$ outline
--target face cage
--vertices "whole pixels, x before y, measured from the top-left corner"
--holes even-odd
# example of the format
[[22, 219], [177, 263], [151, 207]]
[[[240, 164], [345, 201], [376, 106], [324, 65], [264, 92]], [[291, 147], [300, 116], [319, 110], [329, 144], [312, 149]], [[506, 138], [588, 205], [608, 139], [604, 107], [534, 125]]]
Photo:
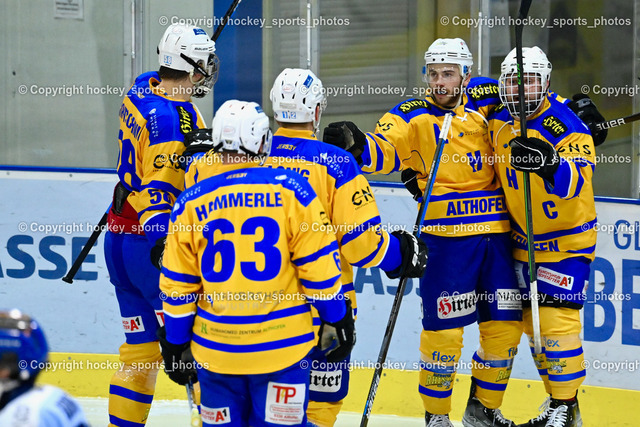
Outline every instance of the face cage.
[[[190, 73], [190, 80], [195, 86], [193, 95], [197, 98], [201, 98], [205, 96], [210, 92], [218, 78], [219, 68], [219, 59], [215, 53], [209, 55], [206, 66], [203, 68], [202, 60], [195, 64], [190, 58], [187, 62], [191, 63], [191, 65], [194, 65], [194, 69]], [[204, 78], [196, 82], [193, 77], [195, 72], [202, 74]]]
[[[520, 121], [520, 114], [519, 91], [517, 83], [518, 79], [516, 73], [511, 73], [507, 74], [502, 74], [499, 79], [499, 96], [501, 101], [505, 106], [512, 117], [516, 120]], [[541, 74], [536, 72], [526, 72], [527, 75], [534, 74], [539, 80], [539, 90], [532, 91], [527, 89], [532, 86], [525, 84], [525, 113], [528, 120], [538, 109], [544, 100], [548, 88], [548, 84], [543, 82], [543, 78]], [[509, 86], [514, 88], [507, 92], [507, 80], [516, 83], [515, 86], [512, 82]]]

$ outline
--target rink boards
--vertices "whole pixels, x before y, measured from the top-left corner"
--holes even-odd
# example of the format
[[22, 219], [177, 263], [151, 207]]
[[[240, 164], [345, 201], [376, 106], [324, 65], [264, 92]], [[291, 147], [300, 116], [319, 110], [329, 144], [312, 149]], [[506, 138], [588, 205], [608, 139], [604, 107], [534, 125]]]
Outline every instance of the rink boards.
[[[44, 172], [0, 170], [0, 185], [4, 208], [0, 220], [0, 307], [18, 307], [31, 314], [42, 323], [58, 365], [45, 375], [44, 381], [59, 383], [77, 395], [105, 396], [113, 367], [107, 362], [114, 359], [123, 338], [115, 295], [108, 279], [102, 248], [103, 234], [71, 285], [60, 280], [80, 251], [110, 202], [116, 176], [113, 172], [91, 173], [86, 171]], [[640, 357], [640, 206], [636, 200], [597, 198], [598, 242], [587, 293], [587, 302], [582, 312], [584, 328], [583, 336], [587, 373], [580, 399], [583, 416], [598, 425], [631, 425], [632, 401], [640, 397]], [[417, 391], [417, 369], [421, 311], [418, 281], [409, 280], [374, 411], [419, 417], [422, 411]], [[350, 394], [345, 405], [346, 410], [361, 411], [397, 285], [376, 269], [361, 269], [356, 272], [354, 285], [358, 294], [358, 344], [353, 352], [354, 370]], [[534, 414], [544, 395], [524, 339], [513, 369], [503, 412], [519, 422]], [[372, 185], [385, 227], [410, 226], [415, 222], [416, 206], [405, 190], [395, 185]], [[471, 326], [465, 330], [465, 343], [459, 373], [469, 373], [468, 366], [478, 341], [477, 327]], [[459, 383], [454, 392], [454, 418], [460, 418], [468, 390], [468, 376], [458, 375]], [[158, 388], [160, 398], [183, 398], [183, 389], [166, 384]]]

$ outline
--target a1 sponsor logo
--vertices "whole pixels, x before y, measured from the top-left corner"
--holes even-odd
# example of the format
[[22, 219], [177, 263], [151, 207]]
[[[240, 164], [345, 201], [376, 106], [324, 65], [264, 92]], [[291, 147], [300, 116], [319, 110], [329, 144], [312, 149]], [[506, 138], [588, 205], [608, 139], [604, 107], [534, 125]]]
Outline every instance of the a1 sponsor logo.
[[570, 290], [572, 289], [574, 282], [574, 277], [564, 274], [555, 271], [544, 267], [539, 267], [537, 273], [537, 279], [548, 283], [552, 285], [563, 289]]
[[145, 331], [145, 329], [141, 316], [122, 318], [122, 322], [125, 333], [130, 333], [141, 332]]

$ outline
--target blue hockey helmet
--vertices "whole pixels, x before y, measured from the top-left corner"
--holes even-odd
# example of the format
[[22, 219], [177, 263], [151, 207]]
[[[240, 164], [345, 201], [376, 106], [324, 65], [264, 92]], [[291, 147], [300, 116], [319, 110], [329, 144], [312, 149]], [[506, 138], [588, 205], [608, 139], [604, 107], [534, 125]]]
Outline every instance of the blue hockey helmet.
[[45, 365], [47, 360], [48, 348], [47, 341], [39, 324], [34, 320], [19, 310], [15, 309], [7, 311], [0, 311], [0, 369], [9, 369], [11, 378], [26, 381], [36, 376]]

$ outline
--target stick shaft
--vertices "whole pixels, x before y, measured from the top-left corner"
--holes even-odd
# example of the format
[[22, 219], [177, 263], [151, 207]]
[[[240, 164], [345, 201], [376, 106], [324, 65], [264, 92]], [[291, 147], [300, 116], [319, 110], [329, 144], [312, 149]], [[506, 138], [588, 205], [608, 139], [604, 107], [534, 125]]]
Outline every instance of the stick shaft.
[[239, 4], [243, 0], [234, 0], [224, 16], [221, 23], [218, 26], [211, 37], [211, 40], [216, 41], [220, 35], [220, 34], [226, 25], [231, 16], [235, 11]]
[[[407, 281], [407, 277], [402, 277], [395, 295], [380, 351], [370, 387], [360, 425], [360, 427], [366, 427], [370, 418], [372, 407], [378, 388], [384, 364], [386, 358], [404, 294]], [[441, 156], [451, 122], [452, 115], [449, 113], [445, 117], [438, 141], [435, 153], [432, 162], [428, 182], [423, 194], [423, 200], [420, 206], [413, 232], [413, 235], [419, 238], [420, 230], [431, 194], [439, 165]]]
[[[534, 350], [536, 354], [541, 353], [541, 339], [539, 313], [537, 282], [537, 273], [536, 269], [533, 226], [532, 203], [530, 175], [528, 172], [523, 172], [524, 181], [523, 185], [525, 202], [527, 247], [529, 270], [530, 294], [530, 298], [532, 314], [532, 321], [534, 344]], [[528, 13], [532, 0], [522, 0], [518, 16], [517, 24], [515, 30], [516, 52], [516, 56], [518, 72], [518, 86], [519, 102], [520, 124], [521, 136], [526, 139], [527, 133], [524, 82], [523, 67], [523, 44], [522, 40], [523, 26], [523, 22]]]
[[80, 268], [86, 257], [96, 242], [103, 229], [107, 222], [108, 213], [107, 215], [106, 211], [100, 220], [96, 228], [90, 236], [82, 250], [78, 256], [75, 260], [67, 274], [62, 278], [63, 281], [69, 283], [73, 283], [73, 279]]

